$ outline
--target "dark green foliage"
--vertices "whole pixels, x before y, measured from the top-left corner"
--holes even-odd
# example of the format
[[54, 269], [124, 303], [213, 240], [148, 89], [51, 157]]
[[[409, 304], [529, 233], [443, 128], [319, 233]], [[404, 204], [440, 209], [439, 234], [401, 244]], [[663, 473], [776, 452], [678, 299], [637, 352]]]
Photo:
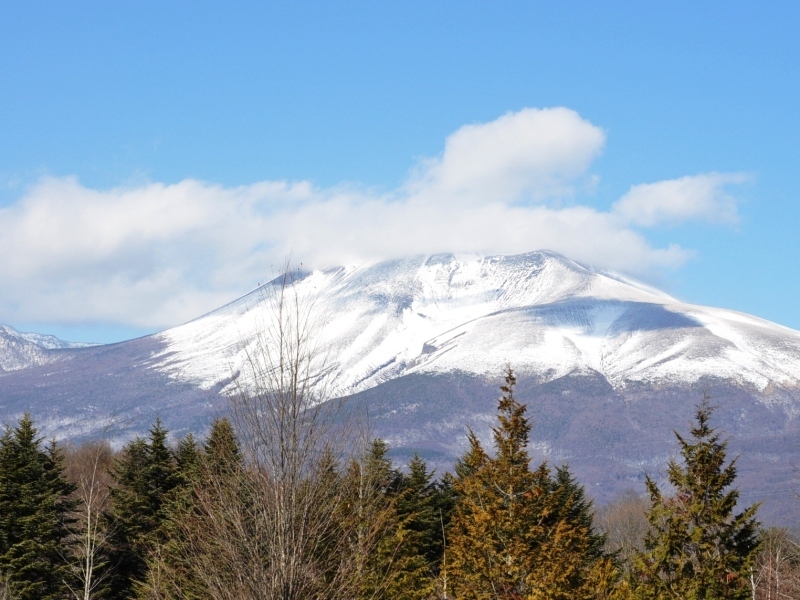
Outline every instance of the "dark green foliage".
[[239, 442], [233, 427], [227, 418], [221, 418], [215, 420], [212, 424], [210, 432], [204, 446], [205, 463], [212, 472], [221, 474], [234, 472], [241, 466], [242, 456]]
[[177, 466], [177, 474], [180, 479], [181, 485], [185, 486], [198, 477], [200, 470], [202, 458], [202, 452], [191, 432], [179, 440], [175, 455]]
[[[353, 498], [347, 503], [348, 509], [341, 521], [354, 520], [354, 526], [344, 526], [351, 540], [347, 551], [359, 565], [352, 574], [355, 598], [395, 598], [405, 600], [421, 600], [428, 597], [433, 589], [433, 578], [428, 564], [421, 552], [421, 535], [412, 529], [416, 517], [415, 502], [404, 487], [405, 477], [395, 468], [388, 456], [388, 446], [383, 440], [375, 439], [362, 459], [352, 459], [345, 475], [345, 487]], [[426, 469], [422, 479], [427, 479]]]
[[442, 537], [443, 545], [446, 546], [446, 532], [450, 524], [457, 497], [455, 486], [455, 479], [451, 473], [445, 473], [437, 484], [436, 495], [436, 504], [437, 526]]
[[586, 499], [584, 489], [571, 474], [567, 466], [556, 467], [555, 475], [552, 479], [552, 495], [556, 508], [555, 519], [567, 521], [587, 532], [587, 546], [584, 551], [587, 564], [602, 557], [606, 536], [595, 531], [593, 520], [594, 509], [592, 501]]
[[64, 478], [62, 457], [54, 442], [44, 449], [30, 415], [25, 415], [16, 428], [8, 428], [0, 440], [0, 573], [7, 577], [17, 597], [24, 600], [62, 598], [66, 592], [65, 582], [69, 576], [65, 557], [69, 551], [67, 541], [71, 522], [68, 515], [76, 504], [68, 498], [75, 488]]
[[433, 479], [433, 473], [428, 471], [425, 462], [416, 453], [409, 463], [409, 472], [401, 476], [401, 492], [398, 497], [396, 508], [399, 518], [405, 525], [416, 548], [417, 553], [423, 556], [431, 569], [441, 560], [443, 546], [440, 520], [438, 487]]
[[113, 533], [110, 565], [113, 569], [111, 581], [111, 597], [116, 598], [127, 598], [131, 596], [134, 583], [145, 579], [147, 553], [155, 544], [157, 534], [165, 519], [168, 495], [181, 482], [175, 460], [166, 444], [167, 431], [162, 427], [159, 419], [155, 421], [147, 440], [137, 438], [125, 447], [116, 462], [112, 474], [116, 487], [111, 491], [112, 509], [109, 517], [110, 529]]
[[[207, 440], [199, 446], [191, 433], [180, 440], [175, 453], [175, 458], [180, 484], [167, 493], [162, 508], [162, 517], [158, 532], [158, 548], [147, 556], [146, 577], [138, 577], [134, 587], [138, 598], [166, 597], [203, 598], [214, 596], [208, 586], [209, 563], [216, 568], [210, 578], [223, 587], [241, 590], [241, 581], [236, 582], [235, 568], [230, 568], [231, 556], [220, 556], [218, 545], [227, 534], [234, 537], [256, 533], [258, 519], [256, 506], [251, 495], [254, 491], [253, 482], [242, 469], [242, 459], [238, 439], [228, 418], [214, 420]], [[232, 545], [244, 547], [251, 541], [243, 538], [234, 541]], [[233, 531], [235, 526], [241, 526], [243, 530]]]
[[675, 490], [673, 496], [665, 497], [649, 477], [646, 482], [652, 504], [647, 517], [653, 529], [645, 538], [645, 552], [637, 558], [634, 585], [639, 598], [684, 598], [690, 600], [745, 599], [750, 597], [747, 579], [759, 544], [756, 518], [757, 504], [734, 515], [739, 496], [738, 489], [731, 489], [736, 477], [736, 460], [725, 465], [727, 442], [708, 424], [713, 411], [707, 395], [696, 409], [694, 426], [689, 441], [676, 433], [683, 461], [670, 460], [667, 477]]

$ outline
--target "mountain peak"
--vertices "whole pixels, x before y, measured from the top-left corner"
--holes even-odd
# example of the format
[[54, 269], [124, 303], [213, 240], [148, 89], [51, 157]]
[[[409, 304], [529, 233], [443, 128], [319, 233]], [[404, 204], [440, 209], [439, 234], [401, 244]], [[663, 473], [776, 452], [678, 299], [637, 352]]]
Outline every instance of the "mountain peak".
[[[733, 377], [759, 389], [776, 379], [791, 386], [800, 382], [800, 370], [794, 358], [800, 350], [800, 333], [780, 334], [777, 326], [728, 311], [684, 304], [656, 289], [628, 277], [588, 267], [548, 250], [508, 256], [435, 254], [315, 271], [296, 282], [296, 289], [315, 303], [323, 343], [336, 363], [331, 366], [343, 393], [357, 392], [404, 374], [458, 370], [480, 374], [495, 372], [507, 362], [538, 377], [558, 377], [575, 370], [596, 370], [615, 386], [654, 378], [688, 382], [707, 376]], [[170, 358], [160, 368], [178, 379], [210, 387], [236, 372], [253, 333], [269, 318], [263, 296], [270, 290], [261, 288], [236, 302], [195, 321], [160, 334]]]

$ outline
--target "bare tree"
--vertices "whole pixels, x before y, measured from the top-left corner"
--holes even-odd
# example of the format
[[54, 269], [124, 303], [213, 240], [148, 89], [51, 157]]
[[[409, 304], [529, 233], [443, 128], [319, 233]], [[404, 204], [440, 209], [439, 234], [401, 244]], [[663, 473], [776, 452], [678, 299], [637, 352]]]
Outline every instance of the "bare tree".
[[784, 528], [772, 528], [763, 533], [761, 540], [761, 547], [752, 570], [750, 580], [753, 600], [784, 600], [800, 598], [800, 541]]
[[647, 512], [649, 508], [649, 501], [632, 490], [628, 490], [621, 493], [612, 503], [601, 508], [597, 512], [595, 522], [599, 529], [607, 535], [605, 547], [608, 552], [616, 553], [621, 562], [624, 571], [629, 572], [632, 559], [636, 554], [644, 550], [644, 538], [650, 527], [647, 518]]
[[317, 546], [329, 537], [324, 529], [331, 524], [320, 512], [320, 507], [331, 504], [330, 490], [320, 484], [326, 476], [320, 470], [325, 458], [340, 455], [331, 434], [339, 410], [325, 403], [330, 400], [326, 350], [320, 346], [313, 296], [305, 295], [296, 273], [287, 269], [280, 278], [264, 289], [267, 314], [252, 344], [247, 350], [242, 373], [235, 381], [231, 401], [232, 415], [249, 462], [250, 486], [262, 528], [264, 556], [265, 597], [287, 599], [308, 597], [309, 587], [318, 578], [316, 558], [322, 549]]
[[107, 544], [111, 533], [102, 514], [108, 509], [112, 482], [109, 472], [113, 459], [113, 452], [109, 444], [104, 440], [87, 442], [76, 448], [68, 450], [65, 457], [65, 470], [67, 478], [77, 486], [75, 496], [80, 501], [73, 515], [76, 520], [74, 543], [70, 545], [74, 553], [69, 559], [72, 575], [79, 585], [75, 587], [67, 583], [73, 596], [80, 600], [90, 600], [96, 597], [107, 575], [102, 569], [102, 557], [107, 548]]
[[352, 429], [339, 418], [343, 402], [332, 399], [326, 350], [320, 345], [313, 297], [306, 295], [295, 273], [289, 271], [264, 289], [265, 318], [254, 340], [246, 342], [245, 358], [230, 392], [230, 412], [242, 446], [242, 460], [222, 470], [205, 461], [186, 501], [174, 505], [170, 539], [153, 558], [152, 572], [159, 580], [148, 582], [145, 595], [152, 598], [209, 597], [215, 599], [329, 599], [361, 597], [359, 579], [387, 520], [386, 506], [351, 487], [341, 465], [359, 452]]

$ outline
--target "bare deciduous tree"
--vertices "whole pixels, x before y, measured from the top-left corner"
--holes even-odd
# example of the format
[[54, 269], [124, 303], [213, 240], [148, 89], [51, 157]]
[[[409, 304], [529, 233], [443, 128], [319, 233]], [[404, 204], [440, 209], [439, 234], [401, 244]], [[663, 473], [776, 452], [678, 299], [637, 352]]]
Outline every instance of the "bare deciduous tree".
[[607, 551], [616, 553], [621, 562], [624, 571], [629, 573], [632, 558], [638, 553], [644, 550], [644, 538], [650, 526], [647, 520], [647, 512], [649, 508], [649, 502], [633, 490], [629, 490], [621, 493], [612, 503], [601, 508], [597, 512], [595, 522], [600, 530], [607, 535], [605, 547]]
[[761, 538], [761, 547], [753, 567], [750, 580], [753, 600], [784, 600], [800, 598], [800, 541], [784, 528], [773, 528], [766, 531]]
[[230, 395], [230, 413], [242, 446], [242, 461], [223, 471], [203, 464], [199, 476], [185, 501], [174, 506], [169, 540], [152, 559], [158, 562], [151, 570], [160, 580], [147, 582], [146, 595], [152, 598], [208, 597], [220, 600], [269, 599], [359, 598], [361, 573], [384, 528], [386, 504], [375, 501], [368, 507], [366, 496], [348, 487], [342, 465], [348, 456], [359, 455], [351, 430], [339, 420], [341, 403], [331, 398], [325, 349], [318, 344], [313, 298], [304, 295], [293, 272], [288, 271], [265, 289], [266, 316], [254, 341], [248, 343], [245, 358]]
[[326, 518], [325, 511], [335, 510], [338, 498], [332, 497], [326, 477], [326, 462], [340, 454], [331, 435], [338, 411], [329, 405], [326, 351], [320, 346], [313, 298], [303, 294], [296, 275], [288, 269], [280, 278], [265, 288], [266, 317], [246, 355], [241, 375], [234, 381], [235, 391], [231, 395], [232, 414], [248, 461], [249, 493], [254, 501], [263, 538], [259, 544], [265, 583], [264, 597], [288, 599], [306, 597], [319, 579], [318, 558], [325, 549], [319, 546], [330, 539], [332, 519]]
[[96, 597], [107, 574], [102, 571], [102, 559], [111, 533], [102, 515], [108, 508], [112, 481], [109, 473], [113, 458], [113, 452], [109, 444], [104, 440], [87, 442], [76, 448], [69, 449], [65, 457], [65, 471], [67, 478], [77, 486], [75, 495], [79, 503], [73, 515], [76, 521], [75, 536], [72, 544], [73, 554], [69, 559], [72, 574], [78, 586], [68, 584], [74, 597], [80, 600], [90, 600]]

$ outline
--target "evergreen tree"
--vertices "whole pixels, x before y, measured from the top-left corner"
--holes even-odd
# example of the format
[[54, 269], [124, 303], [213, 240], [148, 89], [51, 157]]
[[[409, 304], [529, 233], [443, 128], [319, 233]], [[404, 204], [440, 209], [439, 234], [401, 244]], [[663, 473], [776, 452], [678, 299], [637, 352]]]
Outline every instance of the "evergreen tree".
[[477, 437], [471, 429], [468, 429], [467, 440], [469, 444], [469, 450], [465, 453], [463, 457], [457, 460], [454, 468], [456, 476], [456, 480], [465, 481], [483, 469], [489, 460], [488, 456]]
[[440, 523], [438, 486], [433, 480], [433, 473], [428, 471], [425, 461], [415, 453], [408, 465], [409, 473], [401, 476], [401, 492], [398, 497], [397, 504], [397, 512], [399, 518], [409, 532], [417, 549], [417, 553], [424, 557], [431, 570], [435, 569], [441, 559], [443, 546], [442, 537], [442, 529]]
[[353, 595], [357, 598], [380, 598], [404, 600], [422, 600], [431, 596], [434, 588], [434, 582], [425, 557], [420, 553], [419, 536], [409, 527], [416, 513], [407, 511], [401, 516], [398, 506], [403, 493], [402, 476], [394, 467], [388, 456], [388, 446], [383, 440], [375, 439], [362, 461], [352, 461], [348, 470], [346, 485], [352, 490], [353, 498], [349, 505], [350, 517], [344, 516], [343, 523], [349, 518], [355, 519], [355, 527], [344, 526], [352, 537], [350, 552], [356, 562], [361, 564], [354, 571], [355, 586]]
[[[240, 534], [253, 531], [256, 521], [254, 506], [247, 492], [246, 475], [240, 468], [242, 459], [238, 440], [228, 418], [214, 420], [208, 437], [201, 447], [191, 433], [179, 441], [175, 454], [180, 485], [173, 488], [166, 498], [162, 508], [163, 517], [158, 533], [157, 547], [147, 555], [146, 577], [135, 584], [136, 598], [206, 598], [215, 596], [207, 582], [216, 579], [220, 587], [230, 587], [230, 593], [241, 593], [242, 583], [236, 581], [235, 567], [221, 558], [217, 544], [225, 545], [217, 527], [241, 526]], [[242, 515], [244, 520], [237, 522]]]
[[196, 441], [192, 433], [188, 433], [187, 435], [179, 440], [175, 455], [178, 476], [182, 487], [186, 487], [199, 476], [201, 464], [202, 456], [201, 450]]
[[674, 489], [674, 495], [665, 497], [649, 476], [646, 481], [651, 503], [648, 519], [653, 529], [645, 538], [645, 552], [636, 559], [637, 580], [633, 583], [638, 596], [643, 598], [703, 600], [720, 599], [744, 599], [749, 597], [747, 578], [759, 544], [756, 518], [757, 504], [734, 514], [739, 497], [738, 489], [732, 487], [736, 477], [736, 459], [726, 465], [727, 442], [709, 424], [713, 408], [709, 403], [709, 397], [705, 394], [695, 413], [695, 422], [688, 440], [676, 432], [683, 461], [670, 460], [668, 467], [668, 478]]
[[444, 554], [447, 542], [445, 533], [451, 522], [452, 514], [456, 504], [456, 498], [455, 479], [451, 473], [445, 473], [437, 484], [436, 489], [435, 512], [437, 520], [438, 534], [442, 542], [442, 554]]
[[212, 472], [221, 474], [233, 472], [241, 467], [242, 456], [239, 442], [233, 427], [227, 418], [214, 419], [210, 432], [204, 446], [204, 453], [207, 466]]
[[67, 591], [65, 583], [70, 576], [65, 558], [71, 521], [68, 515], [76, 503], [68, 498], [75, 489], [64, 477], [62, 457], [54, 442], [43, 450], [32, 420], [26, 413], [15, 428], [7, 430], [0, 440], [0, 569], [20, 599], [38, 599], [61, 598]]
[[147, 570], [146, 561], [147, 553], [155, 544], [157, 534], [166, 517], [166, 506], [169, 493], [180, 483], [174, 458], [166, 444], [167, 433], [158, 418], [150, 430], [148, 440], [137, 438], [125, 447], [112, 472], [116, 485], [111, 496], [110, 529], [113, 533], [110, 565], [114, 568], [110, 585], [112, 598], [128, 598], [132, 595], [135, 582], [144, 580]]
[[496, 455], [489, 458], [474, 433], [469, 434], [470, 449], [456, 466], [456, 504], [450, 527], [447, 560], [448, 579], [456, 597], [483, 599], [508, 598], [538, 598], [551, 600], [600, 597], [613, 586], [615, 572], [609, 558], [602, 555], [603, 538], [592, 531], [591, 505], [566, 468], [559, 469], [554, 477], [545, 462], [532, 472], [527, 448], [531, 426], [525, 415], [526, 408], [514, 398], [515, 375], [508, 368], [498, 406], [498, 426], [493, 429]]

